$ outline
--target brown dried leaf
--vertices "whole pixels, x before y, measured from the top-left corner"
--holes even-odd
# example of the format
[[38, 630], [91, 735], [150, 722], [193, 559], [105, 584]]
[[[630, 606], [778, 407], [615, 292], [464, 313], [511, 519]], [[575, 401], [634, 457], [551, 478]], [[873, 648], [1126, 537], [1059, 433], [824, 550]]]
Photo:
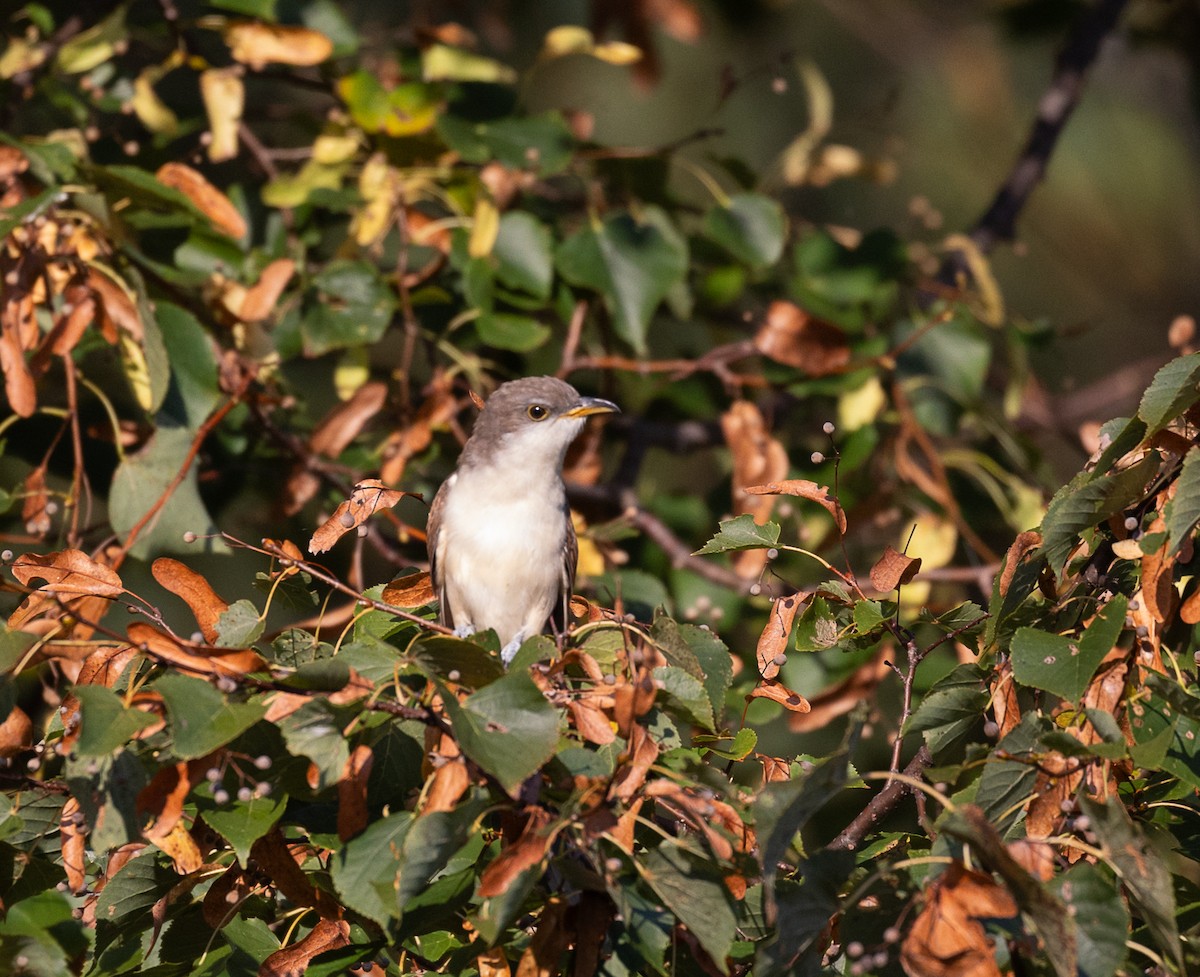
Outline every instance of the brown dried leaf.
[[211, 886], [203, 898], [202, 909], [205, 922], [214, 930], [220, 929], [236, 912], [236, 906], [251, 892], [251, 885], [246, 881], [243, 869], [235, 862]]
[[[767, 495], [747, 495], [744, 486], [785, 480], [789, 465], [786, 451], [781, 443], [770, 435], [764, 417], [756, 405], [746, 400], [737, 400], [721, 417], [721, 430], [732, 457], [733, 467], [732, 478], [734, 515], [751, 514], [758, 525], [768, 522], [774, 505], [774, 497]], [[754, 579], [760, 575], [767, 559], [765, 550], [747, 550], [732, 554], [733, 569], [745, 579]]]
[[82, 288], [71, 288], [66, 297], [70, 308], [60, 315], [47, 339], [47, 347], [50, 353], [60, 356], [66, 356], [73, 350], [89, 326], [95, 321], [97, 313], [96, 300], [92, 293]]
[[333, 408], [317, 426], [309, 438], [309, 448], [314, 452], [335, 459], [362, 430], [365, 425], [383, 408], [387, 398], [387, 386], [384, 382], [374, 381], [363, 384], [349, 399]]
[[388, 440], [383, 449], [383, 461], [380, 472], [381, 480], [388, 484], [399, 484], [409, 460], [429, 447], [432, 442], [433, 431], [450, 423], [458, 411], [458, 403], [452, 388], [452, 382], [445, 373], [438, 373], [426, 388], [427, 392], [415, 419], [403, 429], [394, 433]]
[[196, 842], [182, 821], [177, 821], [165, 835], [155, 839], [155, 845], [170, 857], [178, 874], [187, 875], [200, 869], [204, 863], [202, 855]]
[[264, 268], [257, 283], [246, 291], [239, 312], [239, 318], [247, 322], [260, 322], [269, 318], [275, 310], [280, 296], [295, 272], [295, 262], [290, 259], [284, 258], [273, 261]]
[[636, 677], [634, 682], [618, 684], [612, 691], [614, 702], [614, 719], [617, 724], [618, 735], [628, 740], [635, 725], [635, 720], [649, 711], [655, 700], [657, 691], [647, 674], [641, 673]]
[[420, 571], [416, 573], [396, 578], [384, 588], [381, 596], [382, 602], [404, 609], [418, 608], [437, 599], [432, 585], [430, 572]]
[[32, 470], [25, 478], [23, 486], [22, 520], [28, 533], [39, 538], [45, 537], [52, 527], [52, 520], [47, 508], [49, 500], [46, 484], [46, 465], [41, 465]]
[[360, 525], [378, 509], [391, 507], [410, 493], [389, 489], [378, 479], [366, 479], [355, 485], [349, 500], [340, 504], [333, 514], [314, 534], [309, 544], [309, 551], [315, 554], [327, 551], [348, 531]]
[[990, 687], [991, 703], [997, 724], [999, 728], [997, 740], [1002, 739], [1020, 723], [1021, 714], [1020, 705], [1012, 673], [1011, 660], [1005, 659], [994, 671]]
[[839, 502], [831, 493], [827, 486], [822, 486], [812, 481], [801, 479], [789, 479], [783, 481], [744, 487], [745, 492], [757, 495], [786, 495], [806, 498], [823, 506], [832, 516], [839, 530], [843, 535], [847, 530], [847, 521], [845, 513]]
[[626, 762], [618, 769], [609, 792], [609, 798], [628, 803], [642, 788], [649, 770], [659, 755], [659, 747], [643, 726], [635, 724], [629, 742]]
[[118, 341], [118, 330], [124, 331], [139, 343], [144, 342], [144, 327], [136, 304], [124, 286], [95, 266], [88, 268], [87, 284], [100, 303], [102, 334], [111, 345]]
[[770, 304], [762, 324], [754, 338], [755, 347], [762, 354], [778, 362], [803, 370], [811, 376], [819, 377], [842, 372], [850, 362], [851, 352], [845, 335], [840, 328], [812, 316], [792, 302], [780, 300]]
[[206, 640], [214, 644], [218, 639], [217, 623], [221, 615], [229, 609], [229, 604], [219, 596], [204, 577], [178, 560], [164, 557], [155, 560], [152, 566], [152, 575], [160, 585], [183, 600], [192, 612]]
[[47, 582], [37, 590], [47, 594], [66, 595], [91, 595], [99, 597], [116, 597], [124, 592], [120, 578], [114, 570], [93, 560], [80, 550], [67, 549], [42, 556], [30, 553], [23, 554], [14, 560], [10, 568], [14, 576], [27, 587], [31, 587], [33, 580], [40, 578]]
[[1006, 847], [1013, 860], [1030, 874], [1043, 882], [1048, 882], [1054, 877], [1056, 870], [1056, 859], [1054, 847], [1046, 842], [1029, 839], [1021, 839], [1008, 843]]
[[258, 71], [270, 63], [298, 66], [314, 66], [324, 61], [332, 54], [333, 45], [330, 39], [317, 31], [305, 27], [251, 22], [233, 22], [224, 29], [224, 38], [234, 59]]
[[875, 590], [881, 593], [887, 593], [896, 589], [901, 585], [910, 582], [920, 569], [922, 559], [909, 557], [897, 551], [889, 544], [885, 549], [884, 553], [870, 571], [870, 580]]
[[503, 894], [522, 872], [540, 863], [545, 856], [554, 837], [553, 832], [545, 830], [551, 821], [549, 814], [540, 808], [533, 808], [521, 834], [515, 841], [502, 850], [500, 855], [481, 873], [477, 895], [486, 898]]
[[781, 782], [791, 780], [791, 765], [790, 761], [780, 758], [755, 753], [755, 758], [759, 760], [763, 767], [763, 783]]
[[298, 942], [282, 948], [270, 954], [259, 967], [258, 977], [297, 977], [304, 974], [312, 960], [319, 954], [350, 945], [350, 924], [346, 920], [322, 918], [318, 920], [311, 931]]
[[795, 732], [807, 732], [825, 727], [832, 720], [848, 713], [860, 702], [873, 696], [882, 679], [892, 671], [887, 662], [887, 648], [881, 648], [874, 659], [863, 664], [847, 677], [821, 692], [810, 701], [810, 710], [807, 714], [793, 713], [788, 716], [789, 729]]
[[781, 664], [778, 659], [785, 655], [796, 615], [804, 605], [804, 598], [798, 593], [785, 598], [781, 597], [772, 602], [768, 621], [758, 640], [756, 651], [756, 659], [760, 673], [764, 679], [773, 679], [780, 672]]
[[594, 704], [581, 700], [572, 700], [567, 704], [573, 724], [583, 740], [599, 745], [605, 745], [614, 741], [616, 737], [613, 725], [605, 714]]
[[347, 841], [365, 829], [369, 820], [367, 805], [367, 785], [374, 758], [371, 748], [360, 743], [353, 750], [345, 763], [341, 778], [337, 785], [338, 804], [337, 827], [339, 838], [343, 841]]
[[258, 654], [248, 649], [228, 650], [180, 640], [160, 632], [146, 622], [134, 622], [127, 627], [127, 635], [134, 645], [159, 660], [167, 662], [185, 670], [202, 674], [228, 675], [234, 677], [266, 669], [266, 663]]
[[480, 977], [511, 977], [511, 970], [503, 947], [497, 946], [478, 954], [475, 959], [476, 968]]
[[13, 706], [7, 717], [0, 724], [0, 757], [10, 758], [32, 747], [32, 723], [28, 715], [19, 706]]
[[468, 788], [470, 779], [465, 762], [460, 756], [441, 764], [435, 771], [421, 811], [422, 815], [430, 813], [451, 811]]
[[80, 894], [86, 890], [86, 838], [80, 805], [76, 797], [69, 797], [62, 808], [60, 822], [61, 862], [67, 877], [67, 883], [71, 893]]
[[1193, 625], [1200, 622], [1200, 580], [1194, 578], [1191, 582], [1180, 607], [1179, 616], [1186, 624]]
[[264, 873], [284, 896], [295, 905], [315, 907], [323, 917], [333, 918], [337, 916], [340, 908], [332, 897], [314, 887], [313, 882], [300, 867], [306, 856], [305, 846], [295, 846], [295, 853], [287, 844], [279, 827], [275, 827], [251, 846], [250, 862]]
[[184, 194], [200, 212], [206, 216], [216, 230], [236, 240], [241, 240], [247, 233], [247, 224], [241, 213], [225, 195], [197, 171], [182, 163], [168, 162], [158, 169], [156, 176], [159, 182]]
[[566, 900], [558, 896], [552, 896], [547, 901], [538, 918], [533, 936], [521, 957], [515, 977], [557, 977], [561, 972], [560, 958], [571, 942], [572, 932], [564, 925], [568, 908]]
[[143, 836], [156, 844], [174, 829], [182, 817], [184, 802], [190, 791], [204, 776], [205, 771], [214, 763], [215, 754], [162, 768], [138, 794], [135, 807], [140, 814], [149, 814], [152, 820], [143, 830]]
[[[1163, 544], [1155, 551], [1142, 557], [1142, 597], [1152, 617], [1160, 624], [1164, 624], [1172, 619], [1178, 608], [1179, 596], [1174, 584], [1174, 573], [1175, 557], [1168, 553], [1168, 541], [1164, 540]], [[1166, 532], [1165, 520], [1160, 516], [1152, 522], [1147, 532], [1152, 533]]]
[[1018, 567], [1029, 553], [1042, 545], [1042, 537], [1040, 533], [1034, 530], [1028, 530], [1019, 534], [1009, 548], [1005, 556], [999, 584], [999, 592], [1002, 597], [1006, 595], [1012, 579]]
[[791, 712], [800, 713], [808, 713], [811, 709], [811, 705], [804, 697], [776, 681], [764, 679], [755, 687], [747, 697], [748, 699], [759, 698], [766, 698], [779, 703]]
[[10, 406], [17, 415], [28, 418], [33, 415], [37, 407], [37, 399], [34, 381], [17, 333], [6, 325], [0, 333], [0, 367], [4, 374], [6, 396]]
[[1012, 897], [986, 874], [968, 870], [960, 862], [954, 861], [947, 870], [930, 884], [926, 892], [924, 908], [909, 929], [901, 948], [901, 963], [908, 974], [923, 977], [1001, 977], [995, 961], [995, 951], [979, 920], [985, 918], [1007, 919], [1017, 916], [1018, 908]]
[[113, 687], [127, 666], [137, 654], [137, 650], [126, 644], [116, 644], [97, 649], [93, 647], [93, 652], [83, 664], [74, 684], [80, 685], [89, 684]]

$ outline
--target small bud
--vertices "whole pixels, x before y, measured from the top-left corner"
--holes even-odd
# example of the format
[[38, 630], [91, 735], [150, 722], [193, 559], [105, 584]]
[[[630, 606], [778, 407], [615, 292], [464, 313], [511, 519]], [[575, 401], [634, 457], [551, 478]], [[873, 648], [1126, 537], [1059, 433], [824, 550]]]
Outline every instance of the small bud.
[[767, 559], [772, 560], [777, 559], [779, 555], [779, 550], [775, 548], [771, 548], [767, 550]]
[[786, 654], [780, 653], [775, 656], [772, 660], [774, 664], [781, 667], [786, 664], [787, 658]]
[[253, 761], [256, 768], [263, 771], [270, 769], [272, 765], [272, 759], [266, 754], [260, 755]]
[[823, 452], [815, 451], [810, 456], [810, 461], [814, 464], [820, 464], [824, 462], [825, 458]]
[[29, 772], [36, 772], [41, 766], [41, 760], [35, 756], [27, 761], [26, 767]]
[[254, 792], [257, 797], [265, 797], [270, 796], [272, 789], [271, 784], [265, 780], [257, 784]]
[[0, 554], [0, 560], [7, 563], [12, 561], [14, 557], [13, 551], [9, 549], [4, 549]]
[[1125, 519], [1124, 524], [1125, 528], [1130, 531], [1131, 531], [1139, 527], [1139, 522], [1137, 518], [1133, 516], [1130, 516]]
[[749, 594], [752, 596], [759, 596], [762, 592], [762, 588], [760, 584], [756, 583], [751, 585], [748, 589]]
[[240, 802], [245, 803], [249, 802], [254, 797], [253, 792], [249, 786], [241, 786], [237, 792], [237, 797]]
[[605, 865], [607, 871], [614, 873], [620, 871], [623, 864], [620, 858], [616, 857], [611, 857], [606, 860]]
[[215, 766], [208, 769], [205, 773], [205, 779], [211, 783], [214, 783], [220, 780], [222, 776], [221, 770]]
[[1135, 632], [1138, 638], [1146, 638], [1149, 633], [1149, 628], [1145, 625], [1139, 625]]
[[827, 435], [832, 435], [836, 429], [834, 422], [828, 421], [823, 424], [822, 428], [823, 432]]
[[886, 929], [883, 934], [884, 941], [890, 944], [895, 944], [901, 941], [902, 935], [899, 928], [894, 926]]
[[787, 92], [788, 88], [788, 83], [786, 79], [780, 76], [775, 76], [771, 82], [771, 87], [774, 94], [781, 95]]
[[606, 674], [603, 678], [603, 683], [608, 686], [615, 686], [617, 679], [614, 674]]
[[451, 669], [447, 674], [448, 681], [457, 682], [461, 679], [461, 672], [457, 669]]
[[986, 737], [993, 739], [999, 735], [1000, 730], [997, 723], [989, 720], [985, 722], [983, 730]]
[[232, 889], [226, 893], [225, 900], [227, 904], [231, 905], [236, 904], [239, 898], [238, 892], [234, 889]]
[[1081, 832], [1087, 832], [1090, 828], [1090, 818], [1086, 815], [1081, 814], [1074, 819], [1074, 829]]
[[190, 637], [190, 641], [195, 644], [203, 644], [205, 641], [205, 637], [202, 632], [197, 630], [192, 633]]
[[857, 958], [862, 956], [865, 948], [861, 942], [853, 941], [846, 945], [845, 951], [848, 957], [853, 958]]
[[230, 796], [228, 792], [223, 789], [218, 789], [213, 792], [213, 799], [216, 804], [223, 806], [229, 802]]
[[887, 952], [882, 950], [875, 953], [872, 959], [873, 967], [878, 970], [886, 967], [888, 960], [888, 956]]
[[188, 544], [194, 543], [198, 538], [196, 533], [190, 530], [183, 533], [183, 541]]
[[354, 517], [348, 510], [339, 517], [339, 522], [343, 527], [348, 529], [354, 526]]

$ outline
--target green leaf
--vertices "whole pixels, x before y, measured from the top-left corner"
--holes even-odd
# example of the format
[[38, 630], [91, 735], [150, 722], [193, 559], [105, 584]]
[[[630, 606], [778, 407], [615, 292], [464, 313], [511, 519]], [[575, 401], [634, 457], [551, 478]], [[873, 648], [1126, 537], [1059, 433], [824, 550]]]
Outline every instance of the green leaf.
[[1051, 692], [1070, 702], [1075, 702], [1083, 695], [1102, 660], [1113, 648], [1123, 629], [1129, 600], [1122, 595], [1116, 595], [1109, 601], [1079, 638], [1074, 639], [1030, 628], [1021, 628], [1013, 635], [1011, 651], [1014, 678], [1021, 684]]
[[542, 346], [551, 335], [550, 327], [529, 316], [509, 313], [486, 312], [475, 319], [475, 328], [481, 340], [489, 346], [516, 352], [529, 352]]
[[861, 600], [855, 603], [853, 615], [856, 629], [860, 634], [867, 634], [884, 624], [887, 619], [883, 612], [882, 604], [878, 601], [870, 600]]
[[[138, 795], [148, 781], [146, 770], [141, 761], [128, 750], [121, 750], [115, 754], [98, 758], [68, 757], [65, 773], [68, 785], [78, 801], [89, 826], [89, 846], [98, 851], [106, 851], [142, 837], [141, 824], [136, 805]], [[26, 804], [20, 811], [27, 822], [31, 815], [30, 807]]]
[[443, 696], [455, 737], [464, 753], [484, 770], [494, 776], [509, 794], [514, 793], [525, 779], [538, 770], [553, 754], [559, 738], [559, 714], [526, 673], [510, 673], [474, 693], [460, 704], [454, 695], [447, 692]]
[[114, 474], [109, 494], [109, 518], [116, 534], [124, 537], [165, 494], [166, 501], [140, 535], [131, 550], [131, 555], [142, 559], [169, 553], [226, 553], [229, 547], [217, 538], [202, 538], [191, 544], [184, 543], [184, 534], [190, 532], [204, 537], [217, 531], [198, 492], [197, 463], [193, 460], [181, 482], [168, 492], [188, 456], [194, 434], [185, 428], [160, 426], [137, 454], [127, 455]]
[[204, 812], [204, 820], [232, 846], [241, 865], [247, 867], [250, 850], [254, 842], [268, 833], [281, 818], [287, 803], [287, 795], [269, 797], [253, 797], [248, 802], [234, 801], [226, 808], [209, 809]]
[[347, 741], [342, 732], [359, 709], [353, 706], [337, 707], [324, 698], [319, 697], [309, 701], [277, 724], [289, 750], [294, 756], [307, 756], [318, 770], [318, 791], [339, 782], [349, 756]]
[[693, 745], [703, 746], [707, 752], [726, 759], [738, 761], [745, 759], [757, 746], [758, 736], [755, 730], [749, 727], [742, 727], [732, 739], [730, 746], [726, 749], [717, 748], [711, 744], [730, 738], [726, 736], [704, 736], [698, 735], [693, 738]]
[[474, 688], [481, 688], [504, 676], [505, 670], [498, 657], [472, 641], [446, 636], [428, 635], [420, 638], [409, 648], [408, 657], [424, 675], [430, 678], [441, 679]]
[[347, 906], [383, 926], [400, 915], [394, 892], [398, 874], [398, 854], [414, 820], [413, 815], [406, 810], [370, 824], [365, 831], [347, 843], [332, 859], [331, 875], [335, 887]]
[[556, 112], [548, 112], [540, 115], [521, 118], [503, 118], [486, 122], [475, 122], [444, 112], [437, 120], [438, 132], [450, 147], [456, 150], [467, 163], [484, 164], [494, 160], [511, 169], [528, 170], [545, 175], [561, 172], [571, 161], [574, 151], [574, 140], [562, 116]]
[[126, 708], [120, 696], [108, 688], [100, 685], [81, 685], [73, 688], [74, 695], [79, 699], [81, 708], [81, 724], [74, 750], [82, 756], [105, 756], [122, 747], [139, 731], [155, 724], [158, 720], [152, 715], [137, 709]]
[[1127, 940], [1130, 934], [1130, 917], [1115, 880], [1097, 866], [1080, 860], [1067, 871], [1053, 879], [1050, 884], [1073, 918], [1076, 926], [1077, 960], [1079, 977], [1112, 977], [1123, 970], [1128, 954]]
[[682, 669], [671, 666], [663, 666], [653, 669], [654, 680], [665, 700], [664, 709], [686, 724], [698, 725], [710, 731], [714, 729], [713, 709], [705, 689], [699, 680]]
[[553, 242], [550, 230], [532, 214], [519, 210], [507, 211], [501, 218], [498, 234], [491, 253], [496, 261], [496, 278], [507, 287], [521, 290], [541, 299], [549, 298], [553, 279]]
[[95, 916], [98, 924], [103, 921], [127, 925], [144, 917], [149, 924], [149, 912], [156, 902], [166, 894], [178, 880], [178, 876], [157, 862], [154, 848], [150, 847], [132, 858], [107, 880], [96, 901]]
[[1157, 943], [1159, 951], [1171, 962], [1177, 973], [1185, 973], [1183, 956], [1176, 916], [1176, 906], [1171, 873], [1160, 854], [1153, 848], [1139, 826], [1133, 822], [1120, 799], [1111, 796], [1103, 805], [1085, 796], [1080, 801], [1084, 811], [1091, 819], [1092, 827], [1112, 863], [1119, 873], [1124, 886]]
[[1166, 770], [1196, 789], [1200, 788], [1200, 701], [1175, 682], [1157, 673], [1147, 671], [1144, 682], [1153, 695], [1136, 703], [1130, 711], [1130, 725], [1135, 741], [1131, 753], [1136, 764], [1145, 768]]
[[1052, 568], [1059, 569], [1076, 544], [1080, 533], [1108, 519], [1142, 496], [1150, 479], [1157, 472], [1160, 460], [1156, 453], [1150, 452], [1140, 462], [1117, 474], [1096, 476], [1089, 472], [1082, 472], [1055, 495], [1049, 506], [1041, 528], [1043, 539], [1042, 549]]
[[923, 732], [926, 743], [935, 759], [967, 739], [982, 724], [984, 711], [990, 698], [985, 686], [985, 674], [977, 664], [969, 663], [959, 666], [933, 686], [925, 696], [905, 727], [904, 732]]
[[702, 555], [741, 550], [769, 548], [777, 545], [781, 528], [773, 522], [758, 525], [751, 514], [743, 514], [732, 519], [720, 521], [720, 531], [692, 555]]
[[568, 237], [559, 247], [557, 258], [558, 270], [569, 283], [599, 292], [612, 316], [616, 332], [640, 354], [646, 353], [646, 336], [653, 313], [674, 286], [683, 281], [689, 261], [686, 242], [664, 212], [656, 208], [646, 208], [641, 222], [626, 212], [612, 214], [601, 224], [589, 224]]
[[737, 922], [720, 867], [707, 858], [699, 858], [678, 845], [664, 843], [650, 850], [637, 864], [642, 876], [667, 907], [692, 933], [722, 973], [728, 973], [727, 959], [735, 937]]
[[1170, 541], [1170, 555], [1176, 553], [1190, 535], [1200, 520], [1200, 449], [1193, 447], [1185, 455], [1179, 476], [1176, 482], [1175, 496], [1167, 503], [1165, 512], [1168, 537]]
[[110, 60], [118, 53], [117, 49], [129, 41], [125, 21], [126, 7], [122, 4], [107, 17], [93, 26], [74, 35], [58, 49], [57, 65], [66, 74], [83, 74]]
[[795, 624], [794, 646], [798, 651], [807, 652], [821, 651], [837, 644], [840, 629], [837, 618], [825, 597], [814, 596], [799, 616]]
[[219, 403], [221, 396], [218, 379], [215, 345], [210, 337], [192, 314], [171, 303], [159, 301], [154, 306], [154, 314], [170, 365], [171, 385], [163, 411], [176, 417], [192, 429], [197, 429]]
[[458, 804], [453, 810], [426, 813], [417, 818], [403, 840], [398, 863], [394, 898], [399, 913], [411, 899], [426, 890], [432, 880], [447, 867], [450, 858], [468, 842], [474, 822], [489, 805], [489, 799], [481, 793], [478, 797]]
[[242, 599], [237, 601], [219, 616], [216, 626], [218, 634], [217, 643], [220, 647], [233, 648], [249, 648], [262, 634], [265, 627], [265, 620], [261, 618], [258, 609], [248, 600]]
[[228, 702], [224, 695], [206, 681], [170, 672], [160, 677], [153, 686], [163, 697], [168, 714], [174, 755], [182, 759], [194, 759], [205, 755], [231, 741], [265, 715], [265, 706], [253, 703]]
[[1036, 712], [1028, 712], [1022, 717], [1022, 721], [999, 741], [984, 765], [979, 779], [974, 801], [1001, 833], [1010, 830], [1024, 811], [1021, 801], [1031, 793], [1037, 780], [1038, 769], [1029, 759], [1037, 747], [1044, 724]]
[[1147, 425], [1146, 436], [1153, 435], [1166, 426], [1200, 398], [1200, 353], [1194, 353], [1174, 359], [1158, 370], [1142, 397], [1137, 414]]
[[753, 268], [761, 268], [774, 264], [781, 256], [786, 230], [786, 221], [782, 208], [776, 200], [758, 194], [744, 193], [732, 196], [726, 204], [713, 206], [704, 217], [703, 233], [722, 246], [735, 257]]

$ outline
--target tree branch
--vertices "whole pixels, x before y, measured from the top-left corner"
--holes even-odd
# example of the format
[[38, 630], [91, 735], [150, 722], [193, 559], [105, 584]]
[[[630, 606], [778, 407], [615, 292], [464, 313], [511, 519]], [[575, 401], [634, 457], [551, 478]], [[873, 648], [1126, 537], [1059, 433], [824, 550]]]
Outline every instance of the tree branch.
[[[854, 851], [876, 824], [892, 811], [905, 795], [914, 790], [909, 784], [897, 779], [892, 779], [871, 800], [858, 816], [826, 846], [830, 850]], [[932, 760], [927, 747], [923, 744], [902, 772], [907, 776], [914, 778], [919, 777]]]

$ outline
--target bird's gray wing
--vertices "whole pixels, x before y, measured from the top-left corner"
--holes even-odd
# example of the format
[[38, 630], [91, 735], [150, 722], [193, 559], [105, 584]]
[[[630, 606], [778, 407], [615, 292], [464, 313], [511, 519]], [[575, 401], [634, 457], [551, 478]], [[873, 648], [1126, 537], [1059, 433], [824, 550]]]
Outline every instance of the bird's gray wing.
[[565, 634], [569, 623], [569, 606], [573, 591], [578, 559], [578, 539], [572, 523], [569, 506], [564, 506], [564, 512], [567, 528], [566, 537], [563, 544], [562, 559], [560, 597], [551, 618], [552, 627], [556, 633]]
[[438, 556], [438, 543], [442, 520], [449, 491], [456, 479], [456, 475], [451, 475], [440, 487], [431, 505], [426, 530], [431, 582], [439, 602], [439, 622], [447, 627], [454, 627], [448, 602], [445, 598], [444, 568], [440, 566]]

